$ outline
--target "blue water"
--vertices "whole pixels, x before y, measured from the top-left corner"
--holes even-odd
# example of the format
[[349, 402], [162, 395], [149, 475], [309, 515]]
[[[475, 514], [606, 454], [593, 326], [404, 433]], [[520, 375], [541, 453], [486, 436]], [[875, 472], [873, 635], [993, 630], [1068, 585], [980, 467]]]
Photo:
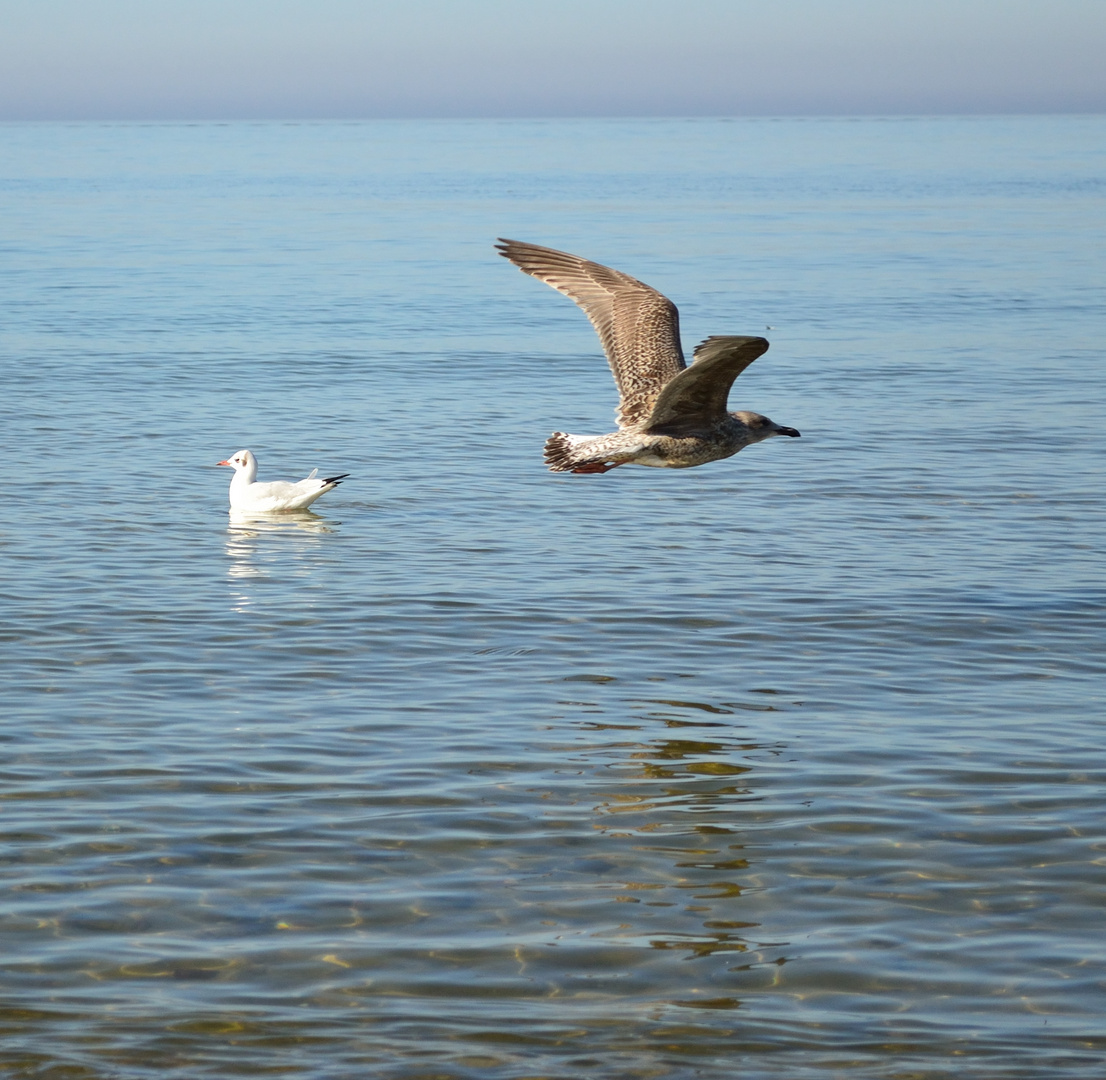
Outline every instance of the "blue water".
[[[9, 1076], [116, 1080], [281, 1075], [326, 1078], [1069, 1078], [1106, 1068], [1103, 481], [1106, 117], [0, 126], [3, 518], [0, 979], [0, 1064]], [[592, 329], [572, 303], [494, 255], [496, 235], [552, 245], [619, 267], [661, 289], [679, 305], [686, 348], [712, 333], [764, 334], [772, 346], [736, 383], [731, 402], [803, 431], [689, 472], [622, 467], [604, 476], [553, 476], [540, 461], [549, 431], [610, 431], [615, 392]], [[283, 520], [231, 521], [220, 459], [250, 447], [265, 479], [352, 473], [308, 513]]]

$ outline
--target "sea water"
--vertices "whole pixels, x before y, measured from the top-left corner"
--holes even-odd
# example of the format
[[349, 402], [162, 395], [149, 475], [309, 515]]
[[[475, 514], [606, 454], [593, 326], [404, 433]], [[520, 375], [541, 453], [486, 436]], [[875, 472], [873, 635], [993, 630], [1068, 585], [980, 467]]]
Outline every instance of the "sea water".
[[[2, 555], [2, 1066], [11, 1076], [148, 1079], [280, 1075], [326, 1078], [1088, 1078], [1106, 1066], [1103, 478], [1106, 117], [14, 125], [0, 127]], [[731, 404], [801, 430], [692, 471], [621, 468], [602, 476], [552, 475], [540, 457], [548, 433], [611, 431], [616, 394], [596, 337], [579, 309], [495, 255], [497, 235], [554, 246], [618, 267], [660, 289], [679, 306], [686, 351], [710, 334], [763, 334], [772, 346], [735, 384]], [[351, 473], [306, 514], [241, 522], [227, 516], [227, 455], [253, 449], [264, 479]]]

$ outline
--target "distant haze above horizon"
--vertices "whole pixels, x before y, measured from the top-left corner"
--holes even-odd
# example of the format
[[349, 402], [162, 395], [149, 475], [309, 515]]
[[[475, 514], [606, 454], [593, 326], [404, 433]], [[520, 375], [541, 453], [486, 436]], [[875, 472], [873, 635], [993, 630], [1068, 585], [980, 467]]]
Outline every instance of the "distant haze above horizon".
[[335, 0], [0, 0], [0, 120], [337, 118], [1010, 113], [1106, 111], [1106, 1], [1096, 0], [938, 0], [920, 6], [873, 0], [567, 0], [551, 5], [512, 0], [405, 0], [404, 4]]

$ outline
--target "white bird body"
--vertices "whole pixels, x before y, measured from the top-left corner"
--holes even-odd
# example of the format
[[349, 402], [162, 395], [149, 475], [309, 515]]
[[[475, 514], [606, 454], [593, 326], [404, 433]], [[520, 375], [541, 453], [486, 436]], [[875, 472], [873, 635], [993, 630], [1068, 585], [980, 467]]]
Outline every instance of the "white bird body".
[[306, 478], [295, 483], [284, 481], [260, 482], [256, 480], [258, 465], [256, 458], [250, 450], [241, 450], [230, 458], [216, 464], [234, 468], [235, 474], [230, 483], [229, 494], [231, 511], [264, 513], [299, 510], [308, 507], [323, 494], [337, 486], [349, 473], [326, 478], [317, 478], [317, 468]]

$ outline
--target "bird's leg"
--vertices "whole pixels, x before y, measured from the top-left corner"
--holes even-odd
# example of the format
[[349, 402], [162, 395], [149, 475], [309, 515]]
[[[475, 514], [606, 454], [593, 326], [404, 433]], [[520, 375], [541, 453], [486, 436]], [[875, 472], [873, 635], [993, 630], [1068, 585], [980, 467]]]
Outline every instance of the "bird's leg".
[[619, 462], [609, 464], [604, 462], [595, 462], [580, 465], [570, 471], [574, 473], [579, 474], [602, 474], [625, 463]]

